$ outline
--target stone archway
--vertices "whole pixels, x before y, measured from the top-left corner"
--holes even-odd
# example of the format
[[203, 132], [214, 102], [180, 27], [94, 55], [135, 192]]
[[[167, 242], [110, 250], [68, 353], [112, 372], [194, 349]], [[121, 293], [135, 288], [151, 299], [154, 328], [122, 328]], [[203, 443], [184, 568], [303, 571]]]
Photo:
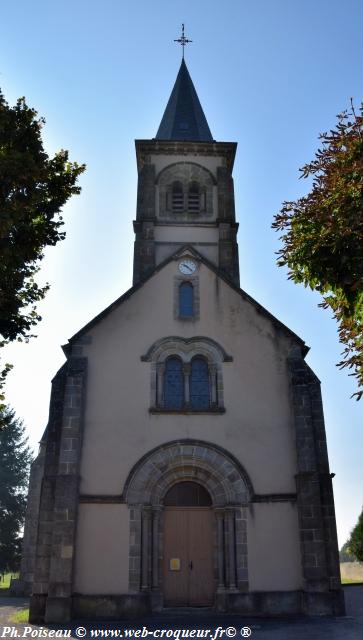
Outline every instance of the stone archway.
[[151, 451], [140, 459], [131, 471], [125, 484], [123, 495], [130, 510], [130, 558], [129, 583], [130, 591], [150, 593], [156, 608], [162, 605], [163, 588], [161, 567], [163, 556], [163, 498], [172, 485], [185, 480], [194, 481], [205, 487], [211, 497], [214, 514], [215, 548], [214, 561], [217, 592], [217, 606], [222, 606], [227, 592], [248, 591], [247, 542], [247, 506], [253, 493], [251, 482], [243, 467], [229, 452], [218, 446], [207, 442], [187, 439], [166, 443]]

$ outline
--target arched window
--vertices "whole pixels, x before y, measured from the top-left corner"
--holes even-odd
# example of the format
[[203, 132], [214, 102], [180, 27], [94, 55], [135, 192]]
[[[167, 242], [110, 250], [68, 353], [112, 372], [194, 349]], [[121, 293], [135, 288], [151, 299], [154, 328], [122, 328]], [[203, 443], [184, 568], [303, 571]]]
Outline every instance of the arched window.
[[200, 191], [198, 183], [194, 183], [196, 182], [190, 184], [188, 192], [188, 210], [191, 212], [198, 213], [200, 210]]
[[193, 285], [189, 282], [182, 282], [179, 288], [179, 317], [185, 318], [192, 317], [194, 312], [194, 289]]
[[184, 209], [184, 204], [183, 187], [181, 183], [179, 182], [174, 182], [172, 188], [172, 211], [175, 212], [182, 212]]
[[179, 410], [183, 408], [184, 402], [184, 383], [183, 366], [181, 361], [178, 357], [172, 356], [166, 359], [164, 375], [164, 409]]
[[209, 409], [210, 407], [210, 388], [208, 364], [206, 360], [203, 357], [197, 356], [193, 358], [191, 363], [190, 384], [190, 404], [192, 409], [196, 410]]

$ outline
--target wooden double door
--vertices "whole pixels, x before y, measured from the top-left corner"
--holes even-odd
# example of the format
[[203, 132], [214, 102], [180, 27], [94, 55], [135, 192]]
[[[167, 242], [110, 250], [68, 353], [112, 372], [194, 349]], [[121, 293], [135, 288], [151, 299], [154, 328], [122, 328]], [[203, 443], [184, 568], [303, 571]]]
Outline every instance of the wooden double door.
[[165, 606], [209, 606], [213, 604], [215, 588], [213, 565], [213, 511], [208, 507], [173, 507], [165, 507], [164, 515], [163, 584], [164, 602]]

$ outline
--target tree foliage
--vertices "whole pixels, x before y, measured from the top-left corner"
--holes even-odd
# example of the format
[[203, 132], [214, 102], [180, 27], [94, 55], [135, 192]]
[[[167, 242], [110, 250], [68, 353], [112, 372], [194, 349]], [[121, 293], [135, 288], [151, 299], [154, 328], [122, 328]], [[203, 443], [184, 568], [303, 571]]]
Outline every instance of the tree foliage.
[[[41, 319], [36, 310], [36, 303], [44, 298], [49, 285], [39, 286], [35, 279], [46, 247], [54, 245], [65, 237], [62, 227], [63, 222], [60, 213], [63, 206], [72, 195], [80, 193], [80, 187], [76, 185], [78, 177], [86, 167], [68, 161], [68, 151], [61, 150], [51, 158], [44, 150], [41, 134], [44, 118], [39, 118], [35, 110], [27, 106], [24, 98], [19, 99], [14, 107], [10, 107], [0, 91], [0, 341], [0, 346], [4, 346], [8, 341], [30, 339], [32, 327]], [[0, 388], [6, 373], [6, 366], [0, 375]]]
[[348, 549], [351, 554], [360, 562], [363, 562], [363, 508], [356, 525], [350, 534], [350, 538], [347, 543]]
[[289, 271], [288, 278], [318, 291], [324, 297], [320, 307], [332, 310], [338, 325], [339, 340], [345, 346], [338, 367], [349, 368], [358, 381], [358, 391], [353, 395], [359, 400], [363, 393], [363, 317], [363, 104], [358, 115], [352, 105], [351, 110], [339, 114], [336, 128], [320, 135], [321, 147], [317, 152], [314, 160], [301, 168], [301, 178], [312, 177], [312, 189], [307, 195], [295, 201], [284, 202], [281, 211], [276, 215], [272, 227], [281, 232], [282, 247], [278, 252], [278, 266], [288, 265]]
[[349, 541], [347, 541], [341, 548], [339, 552], [339, 558], [340, 562], [351, 562], [355, 561], [355, 557], [351, 552], [349, 546]]
[[15, 571], [19, 565], [21, 549], [21, 543], [20, 530], [24, 523], [26, 503], [26, 494], [30, 465], [32, 460], [31, 451], [27, 444], [27, 439], [24, 434], [25, 430], [20, 420], [16, 419], [13, 410], [6, 408], [2, 410], [2, 421], [6, 427], [0, 433], [0, 572]]

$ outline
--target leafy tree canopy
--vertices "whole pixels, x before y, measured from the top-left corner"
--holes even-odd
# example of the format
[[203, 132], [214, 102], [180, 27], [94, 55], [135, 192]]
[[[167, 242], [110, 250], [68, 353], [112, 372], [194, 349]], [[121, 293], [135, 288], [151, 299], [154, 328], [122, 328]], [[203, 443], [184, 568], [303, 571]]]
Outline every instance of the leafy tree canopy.
[[339, 552], [339, 556], [340, 562], [352, 562], [356, 560], [355, 556], [353, 555], [352, 554], [349, 548], [349, 541], [347, 541], [341, 548]]
[[359, 562], [363, 562], [363, 508], [358, 520], [358, 521], [351, 533], [350, 538], [347, 543], [349, 551]]
[[16, 419], [13, 411], [5, 407], [1, 412], [2, 423], [6, 426], [0, 433], [0, 571], [3, 572], [16, 570], [19, 565], [21, 549], [21, 539], [19, 534], [25, 518], [26, 496], [30, 465], [32, 460], [31, 451], [27, 444], [27, 439], [24, 434], [25, 430], [20, 420]]
[[322, 144], [313, 161], [301, 168], [301, 177], [313, 179], [312, 188], [309, 194], [295, 201], [284, 202], [281, 211], [276, 215], [272, 227], [281, 232], [282, 247], [278, 252], [278, 265], [289, 267], [289, 279], [319, 291], [324, 299], [320, 306], [331, 309], [338, 323], [339, 339], [344, 346], [343, 359], [337, 364], [341, 368], [348, 367], [358, 382], [358, 391], [353, 395], [359, 400], [363, 394], [363, 317], [363, 104], [358, 115], [352, 106], [351, 110], [337, 115], [338, 123], [335, 129], [320, 135]]
[[[79, 175], [85, 170], [85, 165], [69, 162], [67, 151], [61, 150], [51, 159], [44, 150], [41, 135], [44, 118], [39, 118], [35, 110], [27, 106], [24, 98], [19, 99], [14, 107], [10, 107], [0, 91], [0, 347], [12, 340], [30, 339], [32, 327], [40, 320], [35, 304], [43, 298], [50, 285], [40, 287], [34, 279], [47, 246], [54, 245], [66, 236], [61, 229], [63, 223], [60, 213], [63, 206], [72, 195], [80, 193], [80, 187], [76, 185]], [[9, 365], [0, 374], [0, 390], [4, 379]]]

